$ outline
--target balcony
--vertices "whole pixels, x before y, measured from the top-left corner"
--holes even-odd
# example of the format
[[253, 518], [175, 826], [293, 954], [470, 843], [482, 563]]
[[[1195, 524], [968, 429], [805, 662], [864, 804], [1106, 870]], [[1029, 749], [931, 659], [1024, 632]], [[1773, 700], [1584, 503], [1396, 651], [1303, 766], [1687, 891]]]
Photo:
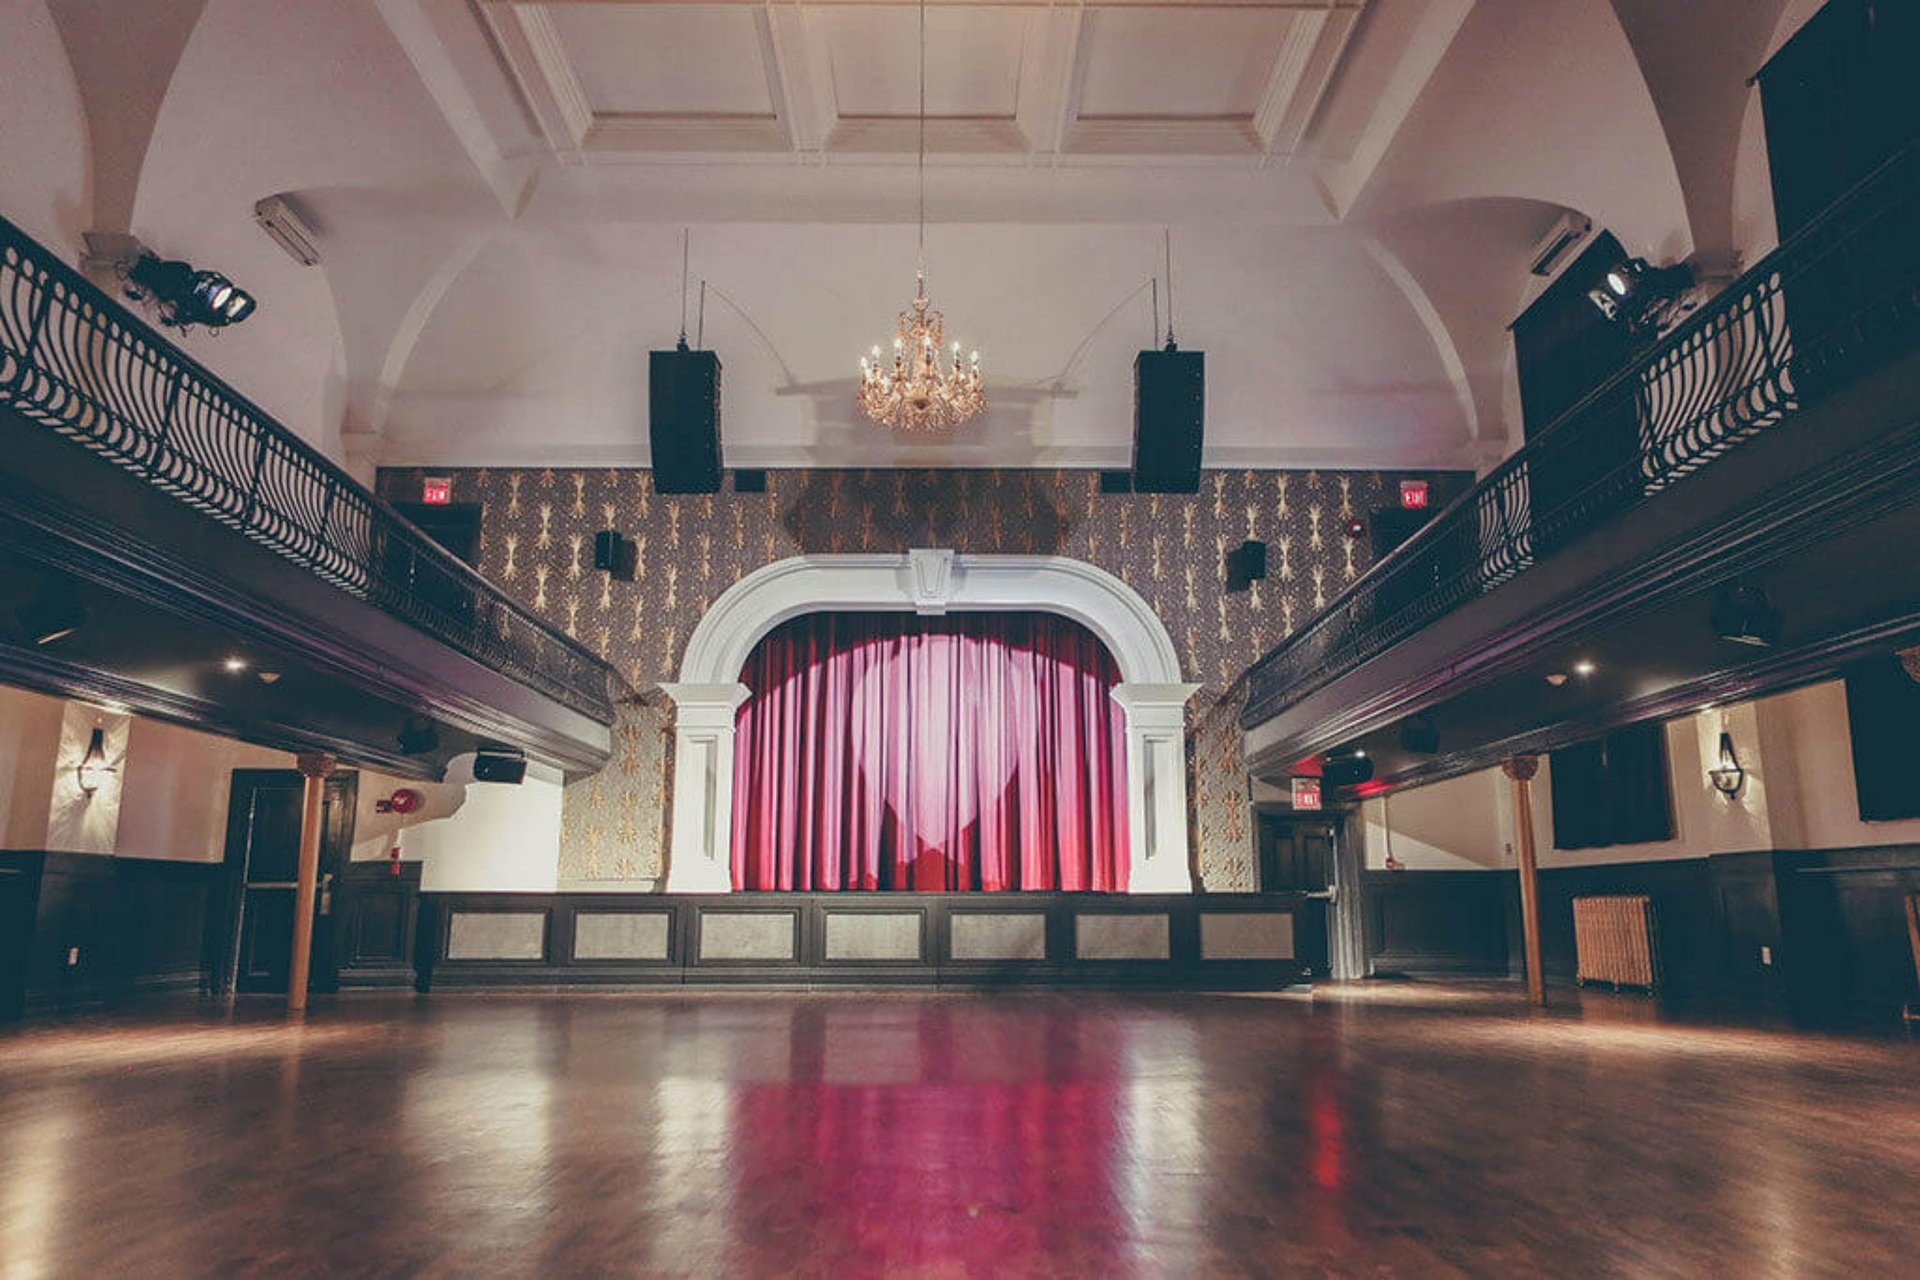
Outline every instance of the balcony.
[[[59, 645], [0, 645], [0, 676], [51, 692], [109, 698], [149, 712], [288, 749], [324, 749], [407, 773], [432, 775], [450, 752], [483, 740], [519, 745], [563, 767], [595, 767], [606, 758], [618, 678], [599, 656], [533, 614], [446, 551], [319, 453], [11, 224], [0, 219], [0, 446], [6, 449], [0, 543], [18, 554], [0, 591], [23, 600], [53, 589], [96, 621]], [[238, 646], [301, 676], [233, 698], [189, 668], [204, 646]], [[397, 749], [395, 733], [409, 723], [432, 730], [433, 748]]]
[[[1322, 750], [1368, 741], [1385, 785], [1430, 780], [1521, 750], [1546, 749], [1620, 718], [1652, 718], [1707, 701], [1813, 679], [1865, 645], [1890, 643], [1911, 624], [1920, 572], [1879, 563], [1911, 533], [1920, 447], [1920, 281], [1920, 152], [1900, 154], [1620, 370], [1378, 564], [1251, 669], [1243, 721], [1254, 771], [1279, 779]], [[1787, 634], [1762, 659], [1715, 644], [1708, 618], [1714, 591], [1749, 583], [1786, 598]], [[1607, 652], [1614, 680], [1548, 698], [1537, 677], [1566, 672], [1582, 653]], [[1444, 745], [1436, 751], [1407, 751], [1390, 731], [1412, 714], [1438, 718]]]

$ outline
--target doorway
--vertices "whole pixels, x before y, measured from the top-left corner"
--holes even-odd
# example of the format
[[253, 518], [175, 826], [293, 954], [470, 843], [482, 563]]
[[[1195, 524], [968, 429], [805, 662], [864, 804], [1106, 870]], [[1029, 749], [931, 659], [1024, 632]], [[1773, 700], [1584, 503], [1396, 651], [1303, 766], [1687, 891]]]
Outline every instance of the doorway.
[[1259, 889], [1263, 892], [1296, 892], [1321, 893], [1330, 889], [1333, 883], [1335, 826], [1325, 815], [1295, 815], [1290, 809], [1256, 810], [1259, 868]]
[[[231, 775], [225, 866], [226, 891], [221, 911], [215, 911], [210, 934], [215, 992], [282, 993], [288, 991], [304, 782], [302, 775], [293, 770], [237, 769]], [[326, 779], [309, 989], [329, 992], [337, 987], [337, 948], [333, 909], [342, 873], [350, 855], [357, 796], [357, 773], [341, 772]]]

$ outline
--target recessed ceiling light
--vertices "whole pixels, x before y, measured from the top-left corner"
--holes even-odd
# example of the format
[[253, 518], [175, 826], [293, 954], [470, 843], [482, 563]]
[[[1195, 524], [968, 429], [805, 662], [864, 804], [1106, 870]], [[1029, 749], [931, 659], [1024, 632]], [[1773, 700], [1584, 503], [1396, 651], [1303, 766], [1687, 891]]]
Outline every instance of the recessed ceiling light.
[[1597, 669], [1596, 664], [1586, 659], [1573, 664], [1573, 673], [1582, 677], [1592, 676]]
[[224, 669], [230, 673], [237, 673], [245, 670], [248, 665], [247, 659], [237, 656], [228, 656], [223, 663]]

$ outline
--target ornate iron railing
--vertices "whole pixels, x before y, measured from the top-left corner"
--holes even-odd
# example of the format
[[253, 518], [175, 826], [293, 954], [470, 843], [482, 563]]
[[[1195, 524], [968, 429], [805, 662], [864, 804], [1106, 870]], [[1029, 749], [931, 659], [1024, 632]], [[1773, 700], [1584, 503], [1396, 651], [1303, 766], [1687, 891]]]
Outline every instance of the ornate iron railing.
[[0, 218], [0, 403], [78, 443], [331, 583], [496, 670], [606, 724], [612, 721], [612, 670], [602, 659], [501, 592], [323, 456], [6, 220]]
[[1606, 524], [1920, 339], [1920, 150], [1910, 148], [1893, 159], [1599, 386], [1377, 564], [1252, 668], [1243, 724], [1256, 725], [1442, 617], [1528, 570], [1544, 556]]

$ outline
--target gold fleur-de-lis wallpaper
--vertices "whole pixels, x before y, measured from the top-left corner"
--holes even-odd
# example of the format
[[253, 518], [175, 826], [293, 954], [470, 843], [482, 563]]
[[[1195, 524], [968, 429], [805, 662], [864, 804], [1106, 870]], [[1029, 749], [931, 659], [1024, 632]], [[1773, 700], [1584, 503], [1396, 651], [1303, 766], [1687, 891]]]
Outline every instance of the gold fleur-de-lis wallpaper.
[[[1188, 678], [1205, 686], [1189, 706], [1190, 818], [1199, 882], [1211, 892], [1256, 889], [1255, 855], [1239, 723], [1245, 669], [1370, 566], [1371, 547], [1343, 532], [1347, 516], [1398, 503], [1401, 478], [1427, 478], [1436, 510], [1471, 484], [1468, 473], [1211, 471], [1196, 495], [1101, 495], [1097, 472], [1081, 470], [793, 470], [769, 472], [766, 493], [679, 496], [655, 494], [649, 470], [433, 469], [453, 479], [453, 501], [482, 505], [479, 571], [613, 663], [646, 698], [620, 711], [611, 762], [600, 773], [568, 782], [563, 803], [562, 881], [650, 882], [663, 874], [671, 751], [670, 712], [653, 686], [676, 677], [683, 645], [709, 604], [734, 581], [769, 562], [794, 555], [939, 547], [972, 554], [1058, 554], [1092, 562], [1128, 582], [1154, 608], [1173, 638]], [[593, 533], [614, 527], [636, 546], [634, 580], [582, 578]], [[1248, 537], [1270, 544], [1269, 577], [1253, 589], [1229, 592], [1223, 554]], [[424, 470], [391, 468], [379, 475], [382, 494], [402, 502], [418, 497]]]

